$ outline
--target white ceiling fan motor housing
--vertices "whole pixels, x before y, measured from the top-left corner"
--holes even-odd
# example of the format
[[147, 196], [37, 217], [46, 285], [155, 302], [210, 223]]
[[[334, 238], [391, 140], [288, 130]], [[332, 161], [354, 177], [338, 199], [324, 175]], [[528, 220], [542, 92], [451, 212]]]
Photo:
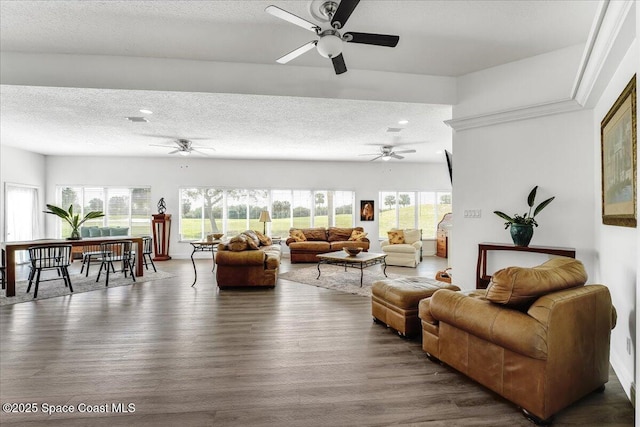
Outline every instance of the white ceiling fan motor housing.
[[341, 54], [342, 50], [342, 40], [339, 33], [333, 30], [328, 30], [320, 34], [320, 38], [317, 44], [317, 50], [320, 55], [326, 58], [332, 58], [337, 56]]

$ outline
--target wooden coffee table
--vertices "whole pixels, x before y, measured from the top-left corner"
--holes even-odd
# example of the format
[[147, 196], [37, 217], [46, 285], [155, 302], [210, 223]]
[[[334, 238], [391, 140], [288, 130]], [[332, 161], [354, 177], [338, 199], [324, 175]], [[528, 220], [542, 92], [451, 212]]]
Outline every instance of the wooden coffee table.
[[347, 267], [354, 268], [358, 268], [361, 270], [360, 287], [362, 287], [363, 279], [363, 269], [378, 264], [383, 264], [383, 272], [386, 278], [386, 263], [385, 261], [387, 254], [362, 252], [354, 256], [349, 255], [343, 251], [329, 252], [331, 253], [318, 254], [319, 261], [317, 266], [318, 272], [317, 280], [321, 276], [320, 264], [326, 264], [341, 265], [345, 267], [345, 272]]

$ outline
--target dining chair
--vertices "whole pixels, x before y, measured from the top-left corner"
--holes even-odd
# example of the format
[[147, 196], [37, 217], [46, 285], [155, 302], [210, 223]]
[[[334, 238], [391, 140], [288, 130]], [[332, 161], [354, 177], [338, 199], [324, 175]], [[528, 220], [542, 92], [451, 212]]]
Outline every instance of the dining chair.
[[[149, 262], [152, 265], [154, 272], [158, 272], [152, 258], [152, 248], [153, 242], [152, 237], [148, 236], [142, 236], [143, 244], [143, 264], [148, 271], [148, 266]], [[132, 252], [133, 266], [134, 268], [137, 259], [136, 252], [135, 250]]]
[[[58, 280], [63, 279], [66, 288], [67, 286], [72, 293], [73, 291], [68, 269], [70, 264], [72, 247], [71, 245], [52, 245], [32, 247], [28, 248], [31, 269], [27, 291], [29, 294], [34, 278], [35, 278], [34, 298], [37, 298], [38, 291], [40, 282]], [[57, 270], [58, 275], [54, 278], [41, 280], [41, 272], [45, 270]]]
[[100, 280], [101, 273], [104, 270], [106, 274], [105, 286], [108, 286], [110, 271], [115, 271], [114, 263], [121, 263], [120, 272], [121, 270], [126, 278], [129, 271], [134, 282], [136, 281], [133, 268], [132, 255], [132, 242], [128, 240], [125, 241], [121, 241], [105, 242], [100, 244], [100, 256], [98, 259], [101, 263], [96, 282]]
[[88, 277], [90, 267], [92, 259], [97, 260], [101, 256], [100, 245], [96, 244], [97, 245], [87, 245], [82, 247], [82, 264], [80, 273], [82, 274], [86, 266], [85, 276]]

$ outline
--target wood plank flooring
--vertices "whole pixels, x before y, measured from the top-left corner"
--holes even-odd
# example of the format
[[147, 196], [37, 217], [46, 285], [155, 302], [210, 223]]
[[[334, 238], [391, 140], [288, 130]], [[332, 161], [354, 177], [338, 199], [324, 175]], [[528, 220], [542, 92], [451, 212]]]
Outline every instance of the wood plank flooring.
[[[178, 274], [173, 278], [34, 302], [0, 307], [0, 403], [36, 403], [41, 412], [43, 405], [73, 405], [74, 413], [0, 413], [2, 425], [95, 426], [365, 426], [404, 425], [439, 426], [530, 426], [515, 406], [449, 368], [427, 360], [418, 340], [405, 340], [371, 320], [370, 299], [282, 280], [275, 289], [217, 290], [209, 257], [198, 260], [198, 285], [191, 287], [193, 272], [190, 260], [174, 260], [156, 263], [160, 269]], [[633, 426], [634, 412], [613, 372], [605, 392], [589, 396], [556, 415], [554, 425]], [[422, 274], [430, 276], [445, 266], [443, 259], [427, 257], [418, 269], [391, 267], [387, 270], [406, 275]], [[109, 412], [78, 412], [82, 405], [107, 405]], [[114, 412], [111, 404], [133, 404], [136, 411]], [[283, 260], [282, 271], [302, 267]]]

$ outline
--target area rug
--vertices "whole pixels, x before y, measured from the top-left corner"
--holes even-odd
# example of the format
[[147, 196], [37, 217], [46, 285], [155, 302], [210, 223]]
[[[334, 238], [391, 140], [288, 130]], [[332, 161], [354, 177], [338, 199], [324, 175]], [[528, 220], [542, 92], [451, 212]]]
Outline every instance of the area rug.
[[316, 265], [311, 267], [299, 268], [279, 274], [279, 278], [304, 284], [335, 290], [342, 292], [368, 297], [371, 297], [371, 287], [374, 282], [380, 280], [387, 278], [396, 278], [404, 276], [387, 272], [387, 277], [385, 277], [381, 269], [377, 267], [363, 270], [363, 284], [360, 288], [360, 269], [348, 268], [346, 272], [344, 267], [331, 265], [320, 265], [321, 276], [318, 278], [318, 270]]
[[[175, 274], [160, 271], [154, 272], [150, 270], [145, 272], [143, 277], [137, 277], [134, 283], [129, 275], [125, 279], [122, 273], [111, 274], [109, 278], [109, 288], [131, 285], [135, 283], [142, 283], [166, 278], [175, 277]], [[70, 278], [74, 290], [73, 294], [105, 289], [104, 273], [101, 277], [100, 281], [96, 283], [96, 275], [91, 275], [85, 278], [84, 274], [72, 274]], [[0, 301], [0, 306], [8, 305], [30, 301], [34, 301], [33, 295], [34, 291], [35, 283], [32, 286], [30, 293], [26, 293], [28, 281], [16, 281], [16, 297], [5, 297], [5, 290], [1, 290]], [[62, 296], [71, 294], [68, 288], [64, 287], [64, 280], [56, 280], [48, 282], [41, 282], [39, 287], [37, 300]], [[44, 272], [42, 278], [51, 278], [51, 276], [44, 277]], [[53, 272], [45, 272], [48, 274], [56, 274]]]

